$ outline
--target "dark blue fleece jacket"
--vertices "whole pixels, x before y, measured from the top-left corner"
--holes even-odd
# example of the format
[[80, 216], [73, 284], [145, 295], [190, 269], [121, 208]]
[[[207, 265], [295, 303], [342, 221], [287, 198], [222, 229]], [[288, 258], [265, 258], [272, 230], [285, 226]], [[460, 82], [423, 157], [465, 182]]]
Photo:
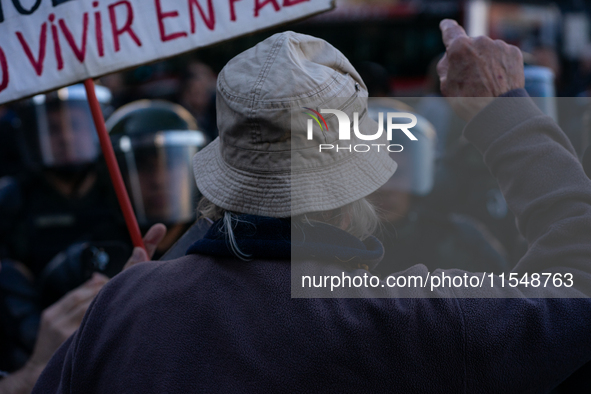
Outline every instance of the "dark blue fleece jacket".
[[[548, 391], [591, 358], [591, 303], [589, 299], [472, 299], [460, 289], [440, 291], [445, 298], [428, 298], [428, 290], [417, 289], [419, 298], [402, 298], [402, 290], [388, 289], [390, 298], [291, 298], [293, 276], [290, 261], [280, 253], [288, 242], [279, 231], [268, 231], [279, 222], [261, 218], [250, 239], [240, 230], [238, 245], [254, 257], [250, 262], [233, 258], [215, 230], [191, 248], [191, 254], [173, 261], [141, 263], [112, 279], [94, 301], [78, 331], [60, 348], [40, 378], [33, 393], [276, 393], [374, 393], [391, 392], [414, 393], [534, 393]], [[591, 186], [563, 133], [530, 102], [523, 99], [497, 99], [471, 122], [464, 134], [484, 153], [485, 161], [498, 181], [530, 247], [514, 272], [574, 272], [579, 294], [591, 285]], [[344, 272], [335, 263], [341, 260], [334, 248], [323, 257], [334, 258], [331, 264], [304, 263], [330, 275]], [[358, 258], [358, 266], [370, 261], [379, 247], [358, 241], [347, 245], [368, 259]], [[427, 276], [425, 266], [414, 266], [405, 273]], [[383, 290], [364, 294], [384, 296]], [[524, 295], [517, 289], [512, 293], [516, 298]], [[352, 267], [347, 274], [364, 271]], [[334, 228], [328, 238], [340, 232]]]

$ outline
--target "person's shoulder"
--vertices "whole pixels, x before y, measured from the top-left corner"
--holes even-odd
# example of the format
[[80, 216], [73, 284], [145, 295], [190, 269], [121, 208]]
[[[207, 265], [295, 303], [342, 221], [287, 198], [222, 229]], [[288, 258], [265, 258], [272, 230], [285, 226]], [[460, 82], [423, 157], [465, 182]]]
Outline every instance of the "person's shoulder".
[[193, 255], [188, 255], [174, 260], [164, 261], [150, 261], [137, 264], [116, 275], [104, 287], [100, 295], [100, 303], [112, 303], [127, 302], [133, 299], [134, 303], [149, 299], [157, 295], [163, 295], [167, 293], [181, 293], [201, 280], [213, 266], [213, 259], [207, 256]]
[[173, 276], [192, 276], [197, 275], [210, 267], [214, 260], [211, 256], [195, 255], [185, 255], [174, 260], [158, 261], [149, 261], [137, 264], [127, 269], [114, 277], [112, 281], [123, 282], [133, 282], [144, 283], [154, 281], [158, 282], [164, 280], [168, 277]]

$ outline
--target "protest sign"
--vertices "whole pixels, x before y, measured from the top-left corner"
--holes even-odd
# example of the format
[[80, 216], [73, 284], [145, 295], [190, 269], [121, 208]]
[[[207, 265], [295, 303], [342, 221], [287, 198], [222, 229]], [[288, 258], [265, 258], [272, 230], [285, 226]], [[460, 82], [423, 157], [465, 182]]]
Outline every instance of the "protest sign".
[[334, 0], [0, 0], [0, 104], [117, 71], [175, 55], [331, 9]]

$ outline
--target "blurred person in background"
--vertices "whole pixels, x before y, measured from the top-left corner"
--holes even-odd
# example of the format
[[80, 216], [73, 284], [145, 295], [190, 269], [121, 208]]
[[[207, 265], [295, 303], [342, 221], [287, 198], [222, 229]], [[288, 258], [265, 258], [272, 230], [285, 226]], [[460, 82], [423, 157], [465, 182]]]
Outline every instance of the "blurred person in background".
[[[382, 219], [383, 226], [378, 232], [378, 238], [384, 244], [385, 254], [376, 271], [381, 277], [404, 270], [416, 264], [425, 264], [429, 270], [455, 268], [472, 271], [493, 272], [502, 273], [510, 268], [506, 262], [502, 245], [486, 230], [485, 226], [474, 219], [467, 216], [433, 208], [428, 202], [428, 196], [433, 188], [435, 179], [435, 162], [437, 139], [435, 130], [429, 121], [416, 114], [418, 124], [412, 129], [417, 141], [409, 142], [407, 137], [401, 133], [393, 133], [390, 143], [401, 147], [401, 152], [389, 153], [398, 165], [397, 172], [382, 186], [367, 198], [378, 207]], [[410, 112], [409, 108], [399, 101], [391, 99], [370, 99], [368, 113], [375, 121], [379, 121], [378, 114], [392, 112]], [[402, 118], [396, 121], [396, 117], [394, 123], [406, 123], [409, 119]], [[385, 117], [383, 129], [387, 128]]]
[[215, 100], [216, 75], [209, 66], [199, 61], [190, 61], [186, 66], [180, 85], [180, 93], [178, 102], [194, 116], [198, 123], [202, 132], [206, 133], [207, 137], [211, 140], [215, 139], [218, 135], [217, 126]]
[[502, 247], [497, 248], [506, 259], [510, 268], [514, 266], [528, 249], [525, 241], [520, 235], [515, 223], [515, 217], [509, 208], [496, 180], [492, 177], [477, 149], [463, 137], [450, 142], [446, 149], [444, 156], [439, 159], [436, 166], [436, 173], [434, 187], [431, 193], [426, 199], [425, 204], [429, 209], [447, 213], [457, 217], [468, 217], [483, 225], [486, 233], [490, 234], [491, 238], [499, 241]]
[[[54, 353], [69, 336], [78, 328], [87, 309], [94, 298], [108, 279], [100, 274], [95, 274], [86, 283], [71, 291], [40, 314], [37, 300], [33, 297], [28, 300], [21, 298], [20, 303], [21, 307], [27, 307], [37, 312], [28, 316], [32, 319], [41, 319], [36, 325], [38, 329], [32, 353], [15, 354], [22, 352], [18, 343], [12, 342], [18, 337], [17, 333], [9, 332], [15, 327], [9, 322], [10, 314], [6, 312], [7, 297], [14, 298], [15, 293], [0, 292], [0, 394], [29, 394], [41, 373]], [[0, 275], [9, 275], [18, 281], [12, 285], [18, 290], [19, 277], [13, 273], [1, 272], [14, 267], [5, 265], [0, 268]], [[17, 370], [13, 364], [15, 357], [23, 358], [25, 362]]]
[[[415, 128], [419, 134], [417, 143], [408, 143], [404, 136], [393, 135], [398, 138], [390, 143], [404, 145], [404, 151], [390, 154], [396, 161], [402, 163], [397, 172], [386, 184], [370, 196], [370, 200], [377, 205], [384, 219], [384, 226], [378, 238], [384, 243], [386, 254], [377, 272], [382, 276], [402, 270], [419, 263], [427, 265], [430, 269], [449, 268], [502, 272], [510, 268], [504, 247], [482, 222], [472, 216], [470, 211], [456, 211], [445, 205], [445, 193], [457, 193], [452, 184], [447, 182], [448, 178], [463, 172], [446, 173], [444, 166], [448, 146], [455, 147], [466, 123], [458, 117], [448, 103], [441, 95], [437, 66], [443, 55], [439, 55], [429, 64], [426, 85], [426, 96], [417, 102], [418, 124]], [[370, 97], [383, 97], [369, 100], [369, 114], [377, 121], [378, 112], [414, 112], [413, 108], [398, 100], [387, 99], [389, 78], [386, 70], [378, 64], [370, 62], [361, 63], [359, 72], [367, 86]], [[514, 230], [506, 239], [512, 245], [512, 235], [517, 237], [515, 226], [511, 223]], [[436, 193], [430, 195], [436, 184]], [[436, 261], [437, 267], [430, 266]], [[488, 175], [492, 182], [497, 183]]]
[[160, 100], [141, 100], [126, 105], [116, 111], [107, 121], [107, 125], [123, 177], [140, 226], [144, 230], [157, 223], [164, 223], [168, 228], [168, 232], [157, 249], [155, 259], [161, 257], [187, 229], [195, 221], [197, 200], [200, 196], [192, 179], [191, 159], [195, 153], [205, 147], [210, 139], [200, 130], [194, 117], [180, 105]]
[[[57, 349], [77, 330], [81, 323], [84, 315], [97, 294], [108, 281], [108, 277], [95, 272], [88, 281], [69, 292], [56, 302], [42, 311], [37, 336], [32, 353], [23, 366], [16, 370], [10, 367], [14, 355], [10, 353], [17, 348], [18, 344], [11, 342], [9, 332], [11, 325], [5, 318], [6, 297], [15, 297], [15, 295], [0, 291], [0, 394], [30, 394], [39, 376]], [[141, 253], [141, 258], [148, 259], [154, 255], [157, 246], [164, 236], [166, 229], [160, 225], [152, 228], [147, 232], [143, 239], [146, 250]], [[8, 273], [17, 282], [13, 284], [14, 289], [18, 287], [19, 276]], [[13, 269], [13, 265], [3, 265], [0, 261], [0, 270]], [[130, 268], [134, 263], [130, 258], [124, 269]], [[32, 304], [37, 300], [33, 298], [28, 301]], [[26, 303], [21, 301], [21, 306], [27, 307]], [[38, 305], [29, 305], [34, 310]]]
[[[25, 149], [21, 152], [27, 171], [14, 177], [0, 179], [0, 258], [3, 266], [0, 272], [0, 291], [3, 295], [2, 316], [8, 343], [12, 343], [4, 368], [10, 371], [22, 366], [32, 352], [38, 331], [40, 312], [89, 279], [95, 271], [110, 277], [120, 271], [131, 251], [130, 241], [109, 180], [99, 168], [100, 150], [84, 87], [78, 84], [47, 94], [39, 95], [14, 106], [20, 125], [13, 131]], [[104, 105], [108, 105], [111, 96], [106, 88], [97, 86], [96, 91], [99, 101]]]

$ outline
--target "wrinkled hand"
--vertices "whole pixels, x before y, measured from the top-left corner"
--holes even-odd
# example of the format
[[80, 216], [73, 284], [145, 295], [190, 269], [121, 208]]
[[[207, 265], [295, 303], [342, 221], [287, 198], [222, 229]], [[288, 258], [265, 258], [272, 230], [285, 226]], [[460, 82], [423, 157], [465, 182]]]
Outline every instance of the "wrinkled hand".
[[108, 280], [107, 276], [95, 273], [91, 279], [82, 285], [68, 293], [58, 301], [43, 311], [41, 318], [39, 333], [32, 356], [29, 361], [30, 365], [41, 366], [45, 366], [59, 346], [77, 330], [81, 323], [85, 313], [93, 299]]
[[[455, 111], [463, 118], [468, 121], [494, 98], [499, 96], [511, 90], [524, 87], [523, 57], [519, 49], [500, 40], [493, 40], [485, 36], [473, 38], [468, 37], [462, 27], [454, 20], [446, 19], [439, 23], [446, 52], [438, 64], [437, 69], [440, 78], [441, 90], [444, 96], [451, 98], [450, 102]], [[462, 99], [468, 97], [472, 99]]]
[[154, 254], [158, 245], [162, 240], [166, 234], [167, 228], [162, 224], [154, 224], [148, 231], [145, 235], [143, 239], [146, 250], [140, 247], [135, 247], [133, 251], [132, 255], [124, 266], [123, 270], [127, 269], [136, 264], [150, 260]]

